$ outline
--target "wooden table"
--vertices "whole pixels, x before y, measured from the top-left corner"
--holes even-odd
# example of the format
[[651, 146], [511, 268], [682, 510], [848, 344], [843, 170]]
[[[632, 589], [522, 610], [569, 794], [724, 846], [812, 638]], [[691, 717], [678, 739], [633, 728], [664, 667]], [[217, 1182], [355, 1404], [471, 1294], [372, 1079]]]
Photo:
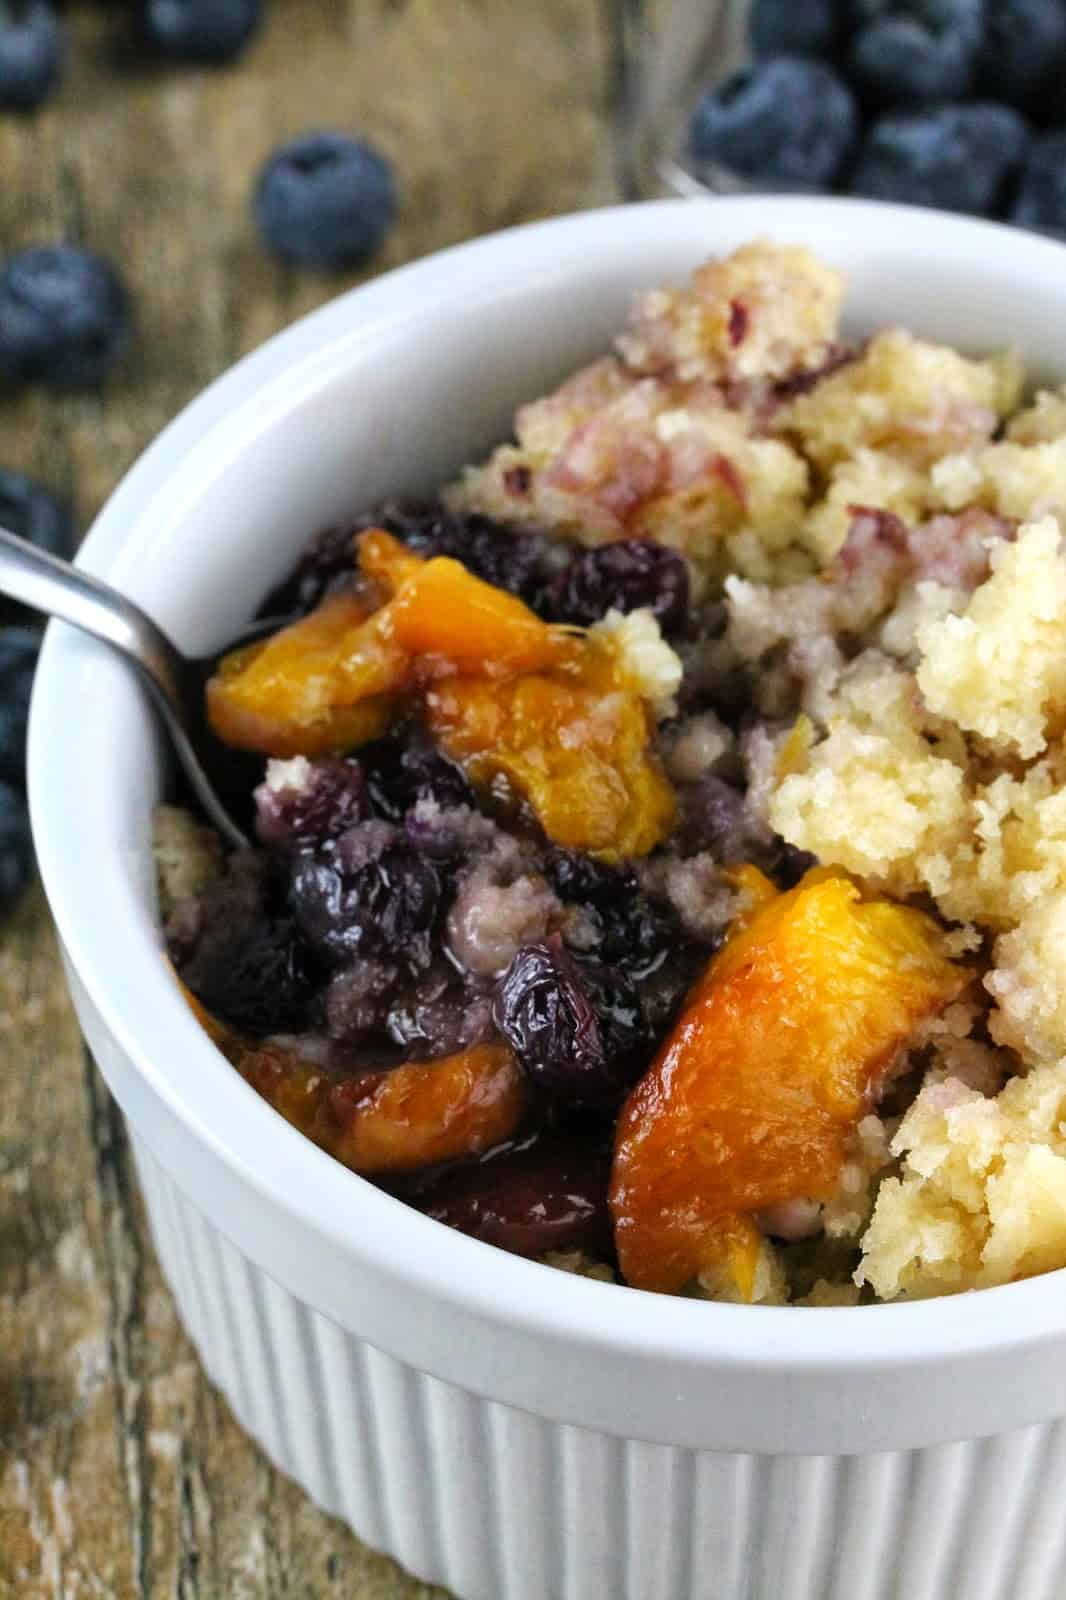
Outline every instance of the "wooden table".
[[[145, 66], [122, 44], [130, 8], [98, 2], [67, 6], [71, 60], [62, 92], [34, 119], [0, 118], [0, 256], [34, 242], [78, 240], [116, 260], [135, 294], [139, 334], [130, 356], [102, 396], [0, 398], [0, 463], [30, 472], [73, 499], [83, 526], [154, 434], [210, 379], [285, 324], [356, 280], [321, 280], [279, 269], [257, 245], [247, 203], [255, 171], [278, 140], [313, 125], [365, 130], [393, 158], [403, 189], [402, 217], [374, 272], [479, 232], [581, 205], [605, 193], [602, 104], [610, 69], [596, 0], [272, 0], [270, 22], [240, 67], [216, 74]], [[287, 1597], [409, 1600], [430, 1595], [312, 1506], [269, 1466], [207, 1383], [177, 1321], [145, 1229], [122, 1121], [84, 1050], [68, 1003], [44, 900], [32, 889], [0, 928], [0, 1035], [5, 1045], [0, 1092], [0, 1600]]]

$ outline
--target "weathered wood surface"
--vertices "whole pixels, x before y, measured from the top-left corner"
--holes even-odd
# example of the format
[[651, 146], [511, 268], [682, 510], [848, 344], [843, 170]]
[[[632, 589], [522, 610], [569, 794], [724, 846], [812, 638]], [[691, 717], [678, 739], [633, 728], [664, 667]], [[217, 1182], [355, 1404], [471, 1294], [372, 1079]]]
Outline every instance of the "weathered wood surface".
[[[278, 328], [346, 285], [282, 271], [259, 250], [249, 219], [247, 196], [259, 163], [281, 138], [312, 125], [366, 130], [394, 158], [403, 186], [402, 219], [375, 271], [472, 234], [582, 204], [604, 193], [602, 100], [610, 69], [597, 0], [274, 0], [270, 24], [240, 68], [219, 74], [145, 68], [122, 47], [129, 7], [98, 3], [67, 6], [72, 45], [67, 79], [57, 99], [32, 120], [0, 119], [0, 256], [30, 243], [65, 239], [86, 243], [119, 261], [135, 295], [139, 328], [135, 347], [103, 397], [0, 396], [0, 462], [29, 471], [72, 498], [83, 526], [146, 443], [204, 383]], [[43, 897], [32, 889], [0, 930], [0, 1599], [279, 1597], [410, 1600], [430, 1595], [315, 1509], [266, 1463], [207, 1384], [178, 1325], [147, 1236], [121, 1120], [83, 1050], [67, 1000]]]

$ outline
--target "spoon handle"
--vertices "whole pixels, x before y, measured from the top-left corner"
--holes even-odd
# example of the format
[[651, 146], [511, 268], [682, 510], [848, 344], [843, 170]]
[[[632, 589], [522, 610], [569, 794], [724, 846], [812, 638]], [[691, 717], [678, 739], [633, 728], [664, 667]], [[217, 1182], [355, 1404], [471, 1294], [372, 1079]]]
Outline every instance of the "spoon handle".
[[43, 551], [0, 527], [0, 592], [34, 609], [73, 625], [122, 652], [146, 675], [176, 713], [181, 716], [182, 659], [162, 630], [130, 600], [88, 573]]

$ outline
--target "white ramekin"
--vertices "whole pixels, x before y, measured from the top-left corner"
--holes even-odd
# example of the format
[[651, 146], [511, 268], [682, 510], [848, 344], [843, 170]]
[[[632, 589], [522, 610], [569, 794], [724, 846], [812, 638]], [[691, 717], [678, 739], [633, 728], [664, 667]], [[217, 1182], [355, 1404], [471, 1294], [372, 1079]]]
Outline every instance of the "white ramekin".
[[[136, 684], [104, 650], [53, 625], [37, 677], [30, 740], [30, 794], [39, 856], [83, 1030], [130, 1123], [157, 1248], [190, 1334], [241, 1421], [314, 1498], [416, 1574], [475, 1600], [1058, 1600], [1066, 1577], [1066, 1272], [966, 1297], [910, 1305], [822, 1310], [727, 1307], [656, 1296], [570, 1277], [507, 1255], [441, 1227], [350, 1175], [285, 1124], [223, 1061], [186, 1010], [162, 961], [153, 903], [148, 814], [165, 781], [164, 751]], [[622, 208], [535, 225], [452, 250], [347, 295], [270, 343], [214, 385], [165, 432], [112, 497], [83, 547], [82, 564], [128, 589], [190, 650], [211, 648], [248, 614], [310, 532], [389, 491], [429, 489], [506, 432], [512, 408], [606, 346], [636, 288], [682, 275], [705, 256], [762, 234], [807, 243], [850, 275], [852, 327], [895, 322], [977, 351], [1013, 344], [1040, 377], [1066, 373], [1066, 250], [1031, 235], [937, 214], [837, 200], [749, 198]]]

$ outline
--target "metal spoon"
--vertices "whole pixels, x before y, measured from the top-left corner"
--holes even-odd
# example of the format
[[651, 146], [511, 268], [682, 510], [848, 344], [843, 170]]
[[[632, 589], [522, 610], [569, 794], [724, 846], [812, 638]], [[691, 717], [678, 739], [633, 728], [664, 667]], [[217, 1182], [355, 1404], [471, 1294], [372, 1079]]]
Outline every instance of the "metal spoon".
[[204, 687], [222, 655], [278, 629], [288, 619], [273, 617], [252, 622], [221, 651], [204, 658], [186, 657], [150, 617], [125, 596], [83, 570], [50, 555], [0, 527], [0, 592], [34, 609], [67, 622], [111, 646], [136, 669], [168, 733], [184, 773], [208, 819], [231, 845], [242, 849], [250, 842], [221, 795], [240, 796], [242, 784], [235, 780], [234, 768], [243, 764], [239, 755], [226, 749], [208, 729], [204, 711]]

